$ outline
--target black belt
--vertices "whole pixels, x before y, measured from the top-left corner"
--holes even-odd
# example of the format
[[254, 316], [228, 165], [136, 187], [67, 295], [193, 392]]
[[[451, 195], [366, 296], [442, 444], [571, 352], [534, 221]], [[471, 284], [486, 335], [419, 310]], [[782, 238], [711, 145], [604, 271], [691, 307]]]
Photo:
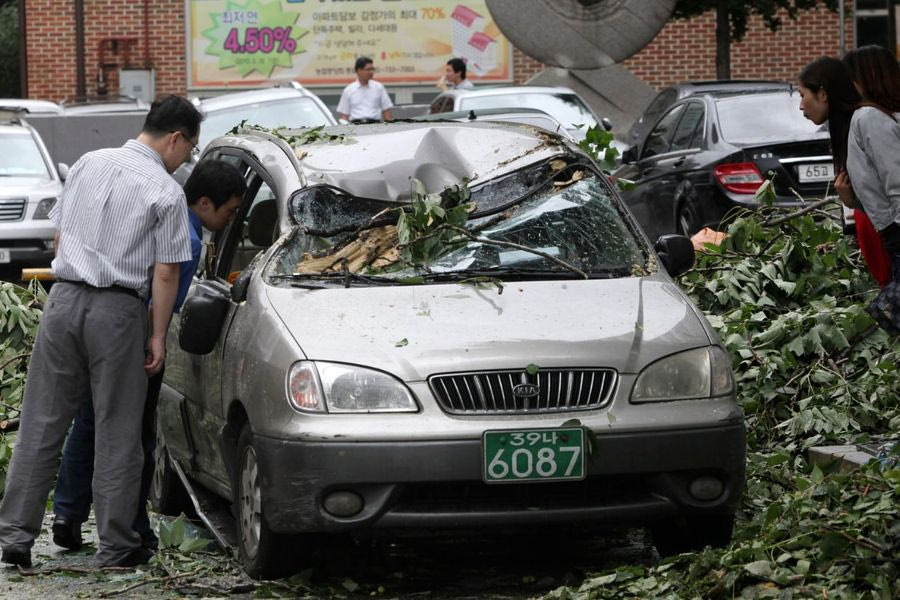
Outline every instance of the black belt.
[[379, 123], [383, 122], [379, 119], [367, 119], [363, 118], [365, 119], [352, 119], [351, 122], [353, 124], [371, 124]]
[[115, 285], [104, 287], [100, 287], [94, 286], [83, 281], [78, 281], [61, 279], [57, 279], [57, 283], [65, 283], [97, 290], [110, 291], [127, 294], [141, 300], [141, 297], [137, 290], [123, 286]]

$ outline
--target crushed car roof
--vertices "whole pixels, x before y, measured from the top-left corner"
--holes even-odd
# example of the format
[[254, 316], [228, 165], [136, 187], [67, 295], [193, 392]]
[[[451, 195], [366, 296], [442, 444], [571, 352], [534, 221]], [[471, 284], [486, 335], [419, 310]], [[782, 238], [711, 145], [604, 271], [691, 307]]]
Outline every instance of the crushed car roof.
[[309, 130], [280, 130], [280, 137], [290, 140], [292, 136], [301, 136], [301, 142], [291, 144], [309, 184], [323, 183], [335, 186], [357, 196], [400, 202], [408, 201], [411, 194], [410, 177], [420, 180], [429, 192], [442, 190], [466, 180], [474, 184], [516, 170], [526, 165], [566, 152], [562, 138], [532, 126], [482, 122], [476, 123], [401, 123], [331, 127], [322, 129], [316, 139], [307, 135]]

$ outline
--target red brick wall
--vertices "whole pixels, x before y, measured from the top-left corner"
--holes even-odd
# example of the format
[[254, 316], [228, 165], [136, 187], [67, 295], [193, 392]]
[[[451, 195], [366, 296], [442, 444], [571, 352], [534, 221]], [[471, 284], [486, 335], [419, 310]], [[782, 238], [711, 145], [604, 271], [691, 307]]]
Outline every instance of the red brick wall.
[[[838, 55], [838, 16], [822, 8], [801, 12], [797, 22], [784, 16], [784, 27], [777, 33], [771, 33], [757, 16], [751, 18], [749, 31], [743, 41], [732, 46], [732, 78], [769, 78], [791, 80], [808, 61], [823, 54]], [[26, 0], [28, 97], [58, 100], [76, 94], [74, 0]], [[623, 64], [657, 89], [681, 80], [715, 78], [715, 17], [712, 11], [689, 21], [671, 21], [645, 49]], [[142, 0], [84, 0], [86, 87], [89, 94], [97, 92], [98, 44], [105, 37], [136, 37], [130, 59], [133, 66], [143, 67], [144, 49], [144, 20]], [[149, 0], [149, 65], [156, 68], [156, 93], [186, 93], [186, 81], [184, 0]], [[516, 49], [513, 54], [515, 83], [522, 83], [542, 69], [543, 65]], [[107, 69], [109, 93], [118, 92], [117, 69]], [[124, 53], [120, 47], [118, 54], [106, 53], [104, 61], [123, 66]], [[847, 18], [847, 48], [852, 47], [852, 19]], [[853, 0], [846, 0], [848, 7], [852, 9]]]
[[[27, 30], [26, 43], [29, 97], [58, 101], [77, 93], [75, 47], [75, 16], [73, 0], [25, 0]], [[86, 92], [91, 95], [97, 92], [99, 45], [104, 38], [135, 38], [129, 57], [131, 67], [144, 68], [144, 3], [140, 0], [84, 0], [85, 64]], [[156, 69], [156, 94], [186, 93], [184, 0], [148, 0], [149, 46], [148, 66]], [[124, 45], [120, 43], [115, 53], [107, 43], [104, 53], [104, 63], [115, 66], [106, 70], [108, 91], [113, 94], [118, 93], [117, 67], [125, 66]]]
[[542, 63], [524, 54], [521, 50], [514, 48], [513, 55], [514, 84], [522, 84], [534, 75], [541, 71], [545, 67]]
[[[741, 42], [731, 44], [731, 78], [736, 79], [773, 79], [794, 81], [800, 70], [811, 60], [823, 55], [837, 56], [839, 52], [839, 16], [821, 6], [817, 9], [800, 12], [796, 21], [791, 20], [785, 12], [782, 16], [782, 27], [776, 34], [766, 28], [762, 19], [751, 15], [747, 34]], [[691, 20], [671, 20], [650, 44], [639, 53], [624, 62], [624, 66], [652, 86], [659, 88], [684, 80], [715, 79], [715, 11], [710, 11]], [[853, 48], [853, 18], [847, 18], [845, 26], [847, 48]], [[853, 0], [846, 0], [848, 16], [852, 10]]]

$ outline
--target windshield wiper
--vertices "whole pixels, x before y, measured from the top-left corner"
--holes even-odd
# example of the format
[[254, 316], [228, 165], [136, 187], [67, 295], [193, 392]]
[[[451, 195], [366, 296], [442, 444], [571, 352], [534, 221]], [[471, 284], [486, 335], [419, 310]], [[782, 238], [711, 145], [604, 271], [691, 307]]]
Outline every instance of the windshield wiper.
[[[474, 269], [428, 273], [421, 276], [425, 279], [432, 281], [458, 281], [481, 277], [487, 277], [501, 279], [529, 279], [537, 277], [548, 279], [583, 279], [579, 273], [574, 271], [555, 269], [544, 269], [497, 266]], [[589, 278], [594, 279], [614, 278], [631, 273], [629, 268], [616, 266], [588, 272]]]
[[319, 279], [343, 283], [345, 287], [350, 287], [351, 282], [358, 282], [373, 285], [394, 285], [397, 283], [395, 279], [378, 276], [362, 275], [348, 270], [342, 272], [320, 273], [294, 273], [290, 275], [276, 275], [272, 277], [283, 279], [287, 279], [294, 282], [310, 279]]

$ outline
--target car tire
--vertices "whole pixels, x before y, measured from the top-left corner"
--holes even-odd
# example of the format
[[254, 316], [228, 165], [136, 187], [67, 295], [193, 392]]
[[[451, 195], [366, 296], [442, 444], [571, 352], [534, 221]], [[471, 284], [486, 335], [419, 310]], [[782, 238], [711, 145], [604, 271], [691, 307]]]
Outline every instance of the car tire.
[[168, 452], [162, 433], [162, 427], [157, 418], [156, 435], [156, 448], [154, 454], [154, 470], [149, 493], [152, 508], [159, 513], [171, 516], [177, 516], [183, 513], [193, 514], [193, 506], [189, 495], [177, 473], [172, 465], [172, 459]]
[[243, 568], [250, 577], [266, 579], [276, 578], [287, 574], [291, 566], [290, 560], [294, 553], [290, 551], [290, 537], [273, 533], [268, 527], [263, 508], [258, 457], [253, 442], [253, 435], [249, 425], [244, 425], [238, 440], [237, 465], [233, 487], [235, 514], [237, 522], [238, 545], [239, 555]]
[[677, 233], [686, 237], [690, 237], [699, 231], [698, 219], [695, 210], [689, 201], [682, 201], [676, 213], [676, 220], [675, 224]]
[[696, 515], [676, 518], [655, 523], [650, 526], [650, 531], [653, 543], [660, 555], [664, 557], [685, 552], [698, 551], [707, 546], [711, 546], [717, 548], [726, 546], [730, 543], [734, 524], [734, 515]]

